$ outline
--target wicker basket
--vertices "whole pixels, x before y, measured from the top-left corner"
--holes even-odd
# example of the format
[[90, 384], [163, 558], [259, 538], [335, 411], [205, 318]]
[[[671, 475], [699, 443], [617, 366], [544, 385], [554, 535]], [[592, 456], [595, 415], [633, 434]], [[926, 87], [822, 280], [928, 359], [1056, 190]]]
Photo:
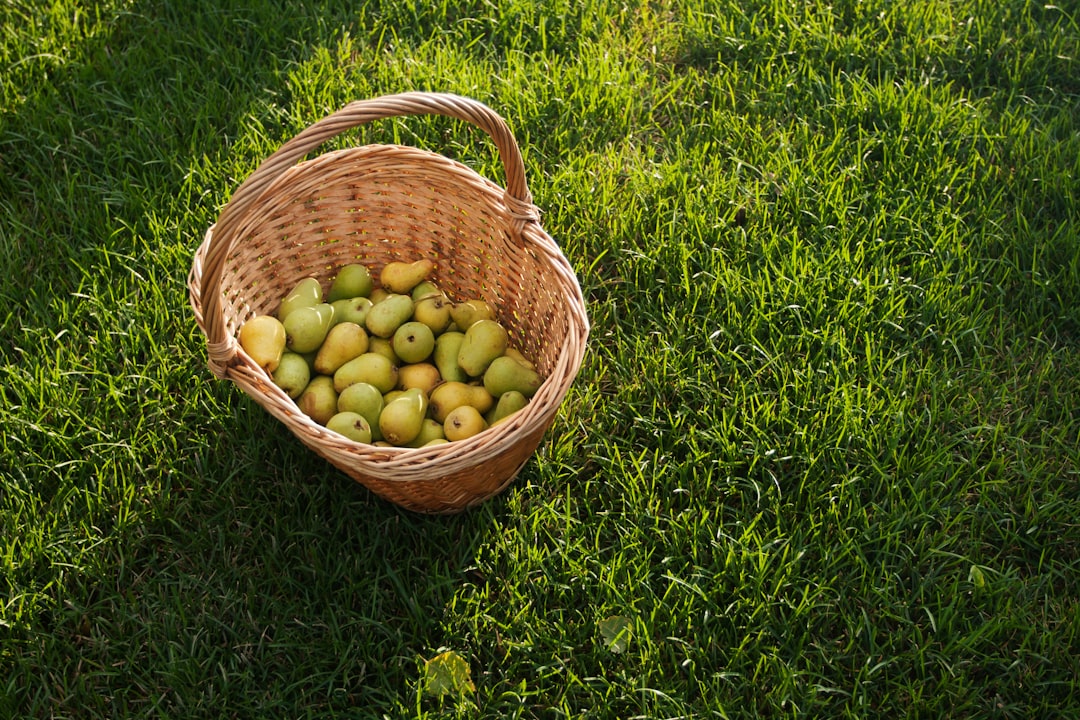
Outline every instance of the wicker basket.
[[[219, 378], [232, 380], [288, 428], [308, 447], [380, 497], [419, 513], [454, 513], [476, 505], [504, 490], [534, 453], [581, 366], [589, 325], [576, 275], [559, 248], [541, 226], [527, 186], [519, 147], [501, 116], [476, 101], [447, 94], [408, 93], [354, 102], [308, 127], [270, 156], [235, 192], [197, 250], [187, 283], [196, 320], [207, 340], [210, 370]], [[361, 261], [376, 275], [387, 262], [423, 258], [435, 261], [434, 279], [452, 300], [480, 297], [495, 307], [512, 340], [536, 365], [545, 381], [527, 407], [505, 422], [466, 440], [420, 449], [386, 448], [352, 442], [312, 421], [240, 348], [235, 336], [243, 322], [255, 314], [274, 313], [281, 298], [303, 277], [318, 276], [326, 290], [340, 266]], [[387, 117], [436, 114], [467, 121], [485, 131], [495, 143], [507, 178], [505, 190], [464, 165], [438, 154], [402, 145], [366, 145], [303, 159], [328, 139], [359, 125]]]

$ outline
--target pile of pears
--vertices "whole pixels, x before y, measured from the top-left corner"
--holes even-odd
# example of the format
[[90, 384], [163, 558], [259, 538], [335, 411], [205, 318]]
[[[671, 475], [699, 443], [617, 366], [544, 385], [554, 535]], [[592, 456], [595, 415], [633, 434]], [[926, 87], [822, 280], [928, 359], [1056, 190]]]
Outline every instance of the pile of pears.
[[281, 301], [275, 314], [254, 315], [240, 327], [238, 344], [311, 419], [353, 441], [378, 445], [417, 448], [465, 439], [503, 421], [526, 406], [543, 382], [532, 363], [514, 346], [490, 303], [477, 298], [454, 302], [429, 279], [435, 264], [427, 259], [387, 262], [376, 279], [364, 263], [350, 263], [339, 268], [325, 295], [317, 277], [302, 278]]

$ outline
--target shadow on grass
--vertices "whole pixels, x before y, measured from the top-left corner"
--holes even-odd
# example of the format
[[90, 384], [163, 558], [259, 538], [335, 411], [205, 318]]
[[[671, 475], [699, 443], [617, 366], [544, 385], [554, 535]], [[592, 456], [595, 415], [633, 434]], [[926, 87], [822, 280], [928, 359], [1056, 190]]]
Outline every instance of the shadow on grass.
[[[86, 37], [74, 38], [53, 74], [27, 80], [27, 96], [2, 119], [0, 189], [14, 242], [0, 250], [5, 280], [0, 295], [11, 301], [22, 289], [16, 278], [37, 277], [29, 292], [50, 294], [16, 303], [2, 328], [0, 351], [28, 344], [26, 329], [50, 326], [58, 299], [80, 292], [109, 312], [111, 299], [139, 300], [141, 282], [155, 283], [175, 313], [145, 310], [146, 331], [161, 347], [134, 340], [137, 352], [186, 352], [187, 357], [127, 357], [124, 349], [88, 351], [89, 375], [116, 377], [121, 396], [142, 396], [148, 386], [161, 390], [159, 401], [130, 408], [133, 417], [109, 422], [94, 394], [72, 385], [68, 411], [113, 426], [84, 463], [69, 464], [74, 454], [88, 451], [82, 440], [35, 433], [13, 425], [11, 442], [65, 472], [56, 476], [57, 501], [36, 502], [34, 511], [52, 513], [50, 543], [77, 542], [78, 565], [64, 565], [48, 547], [31, 552], [13, 583], [35, 586], [33, 605], [3, 630], [0, 675], [7, 679], [0, 710], [30, 716], [208, 711], [264, 717], [361, 706], [391, 708], [410, 695], [417, 659], [443, 645], [443, 615], [499, 503], [453, 518], [414, 516], [383, 503], [309, 451], [232, 386], [214, 386], [186, 299], [184, 281], [199, 237], [230, 188], [229, 169], [192, 180], [193, 166], [221, 155], [244, 123], [280, 124], [270, 108], [289, 91], [282, 58], [304, 56], [339, 30], [345, 8], [313, 2], [294, 14], [230, 8], [209, 2], [173, 4], [144, 2], [115, 9]], [[93, 345], [94, 328], [68, 327], [70, 343]], [[140, 269], [140, 277], [109, 261], [119, 255]], [[30, 407], [26, 412], [57, 417], [59, 411]], [[199, 180], [218, 183], [210, 192], [194, 186]], [[51, 476], [26, 481], [48, 487]], [[149, 437], [127, 435], [129, 424]], [[100, 337], [119, 334], [103, 326]]]

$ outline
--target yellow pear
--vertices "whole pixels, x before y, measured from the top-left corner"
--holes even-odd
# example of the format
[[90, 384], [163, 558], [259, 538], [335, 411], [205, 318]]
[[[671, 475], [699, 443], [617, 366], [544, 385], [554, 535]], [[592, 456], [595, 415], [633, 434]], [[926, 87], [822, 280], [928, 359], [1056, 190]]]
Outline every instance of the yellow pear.
[[327, 376], [316, 376], [311, 381], [297, 400], [297, 404], [301, 411], [316, 422], [323, 425], [337, 413], [337, 393], [334, 387], [333, 379]]
[[430, 363], [416, 363], [405, 365], [399, 368], [397, 388], [402, 389], [408, 389], [414, 387], [421, 389], [430, 397], [431, 393], [442, 381], [438, 369]]
[[273, 372], [278, 366], [286, 347], [287, 335], [285, 327], [276, 317], [268, 315], [258, 315], [249, 319], [241, 326], [238, 336], [238, 341], [242, 349], [257, 364], [269, 373]]
[[328, 332], [324, 341], [318, 350], [314, 360], [314, 368], [317, 373], [327, 375], [332, 375], [345, 363], [367, 352], [369, 343], [366, 331], [358, 325], [352, 322], [345, 322], [333, 326]]
[[480, 320], [485, 319], [494, 320], [496, 316], [493, 308], [485, 301], [478, 299], [471, 299], [455, 305], [451, 308], [451, 316], [454, 323], [461, 332], [465, 332], [471, 325]]
[[450, 310], [451, 306], [444, 296], [439, 294], [422, 298], [415, 301], [414, 320], [423, 323], [431, 329], [434, 335], [438, 336], [446, 330], [450, 324], [451, 320]]
[[425, 258], [413, 262], [393, 261], [384, 266], [380, 274], [380, 285], [392, 293], [405, 294], [409, 293], [426, 278], [434, 268], [434, 263], [430, 260]]
[[475, 386], [455, 381], [441, 383], [430, 393], [430, 412], [433, 418], [440, 422], [444, 422], [447, 416], [455, 409], [464, 405], [474, 406], [481, 413], [487, 412], [494, 403], [493, 397], [481, 386]]
[[452, 442], [465, 439], [473, 436], [486, 429], [487, 424], [483, 417], [477, 409], [470, 405], [463, 405], [451, 411], [444, 421], [443, 426], [445, 439]]
[[405, 391], [399, 396], [387, 403], [380, 414], [379, 421], [380, 430], [384, 439], [396, 446], [404, 446], [413, 441], [421, 432], [427, 409], [428, 402], [426, 396], [418, 389], [414, 388]]

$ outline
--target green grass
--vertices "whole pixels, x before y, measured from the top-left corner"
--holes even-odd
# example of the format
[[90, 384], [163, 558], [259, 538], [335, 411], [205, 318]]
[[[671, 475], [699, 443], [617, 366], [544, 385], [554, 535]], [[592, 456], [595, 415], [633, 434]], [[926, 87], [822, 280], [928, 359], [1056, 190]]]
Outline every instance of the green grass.
[[[0, 717], [465, 717], [580, 718], [761, 717], [1080, 718], [1080, 10], [1022, 0], [587, 2], [441, 2], [17, 0], [0, 4]], [[522, 148], [534, 198], [581, 279], [593, 327], [584, 368], [537, 454], [506, 494], [463, 516], [419, 517], [382, 502], [310, 453], [236, 387], [213, 380], [187, 299], [186, 278], [196, 246], [235, 186], [284, 140], [350, 100], [413, 89], [456, 92], [485, 101], [508, 119]], [[491, 145], [473, 129], [443, 118], [381, 122], [328, 144], [405, 141], [461, 159], [502, 184]], [[421, 694], [423, 662], [447, 648], [468, 660], [476, 692], [440, 703]], [[625, 653], [612, 653], [598, 628], [611, 615], [629, 618], [633, 633]]]

